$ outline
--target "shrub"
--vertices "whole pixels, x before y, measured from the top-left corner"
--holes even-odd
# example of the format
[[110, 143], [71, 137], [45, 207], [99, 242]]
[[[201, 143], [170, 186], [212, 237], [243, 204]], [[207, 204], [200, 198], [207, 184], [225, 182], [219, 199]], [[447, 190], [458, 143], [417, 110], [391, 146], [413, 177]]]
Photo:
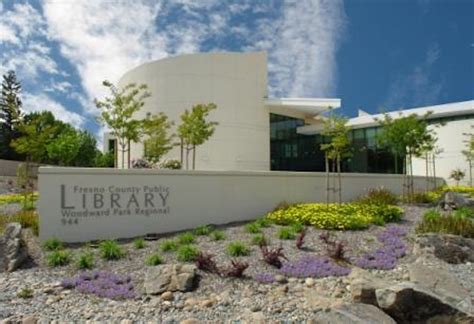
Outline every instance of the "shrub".
[[184, 232], [186, 233], [183, 233], [178, 236], [178, 240], [179, 244], [191, 244], [195, 242], [195, 237], [193, 233], [189, 232]]
[[417, 233], [442, 233], [458, 235], [469, 238], [474, 238], [474, 223], [471, 219], [467, 218], [456, 217], [450, 216], [444, 216], [434, 219], [424, 219], [417, 225], [416, 230]]
[[326, 252], [329, 257], [337, 261], [346, 261], [346, 256], [345, 258], [346, 250], [346, 244], [348, 244], [344, 241], [335, 240], [331, 238], [331, 234], [329, 232], [325, 232], [325, 233], [320, 234], [319, 238], [326, 246]]
[[277, 268], [281, 268], [283, 262], [279, 259], [283, 259], [287, 260], [287, 259], [283, 253], [283, 248], [280, 244], [280, 247], [274, 249], [270, 249], [266, 246], [261, 246], [261, 253], [262, 251], [263, 260], [268, 264]]
[[303, 245], [304, 245], [304, 241], [306, 234], [306, 230], [304, 230], [299, 233], [299, 234], [296, 241], [296, 245], [297, 249], [302, 249]]
[[357, 198], [355, 202], [363, 204], [387, 205], [396, 205], [398, 201], [398, 197], [389, 190], [385, 188], [381, 187], [381, 188], [370, 189], [366, 194], [358, 198]]
[[152, 254], [154, 255], [149, 256], [146, 261], [146, 265], [153, 266], [155, 266], [163, 263], [162, 258], [161, 256], [157, 254]]
[[160, 247], [162, 252], [175, 251], [178, 249], [178, 244], [176, 241], [172, 240], [165, 240], [161, 243]]
[[31, 228], [33, 234], [37, 236], [39, 232], [38, 216], [35, 211], [20, 211], [13, 214], [4, 215], [0, 213], [0, 232], [3, 232], [6, 225], [13, 222], [20, 223], [22, 226], [22, 228]]
[[219, 231], [215, 230], [216, 231], [211, 232], [210, 237], [211, 235], [212, 240], [217, 241], [224, 240], [225, 238], [225, 233], [223, 231]]
[[255, 233], [253, 234], [260, 233], [261, 233], [261, 227], [258, 223], [254, 222], [253, 222], [245, 225], [245, 231], [249, 233]]
[[146, 244], [143, 238], [138, 238], [134, 240], [133, 243], [135, 249], [141, 249], [145, 248]]
[[48, 251], [55, 251], [63, 249], [64, 247], [63, 243], [58, 239], [53, 237], [46, 240], [43, 244], [43, 248]]
[[295, 238], [295, 234], [292, 228], [284, 227], [282, 228], [280, 228], [278, 232], [278, 238], [281, 239], [288, 240], [293, 239]]
[[207, 253], [203, 252], [199, 252], [195, 259], [195, 263], [198, 269], [209, 272], [213, 273], [217, 273], [220, 271], [219, 270], [216, 263], [213, 259], [214, 255]]
[[194, 229], [194, 234], [200, 236], [202, 236], [209, 235], [212, 231], [213, 230], [211, 226], [207, 225], [201, 225], [203, 226], [198, 226], [198, 227]]
[[55, 251], [48, 254], [47, 257], [47, 264], [52, 267], [63, 266], [64, 266], [70, 263], [72, 256], [70, 252], [65, 250], [58, 250], [60, 251]]
[[442, 216], [441, 215], [440, 212], [434, 209], [431, 209], [424, 213], [423, 218], [423, 219], [428, 220], [433, 220], [438, 218]]
[[250, 249], [242, 242], [238, 241], [234, 241], [234, 242], [229, 243], [227, 247], [227, 253], [232, 256], [236, 257], [241, 256], [246, 256], [250, 254]]
[[79, 255], [78, 257], [77, 264], [77, 268], [80, 269], [92, 269], [94, 265], [94, 257], [92, 253], [88, 251], [89, 252], [84, 252]]
[[62, 280], [62, 286], [67, 289], [75, 289], [79, 292], [85, 294], [91, 294], [99, 297], [119, 300], [128, 299], [132, 299], [136, 297], [136, 295], [130, 276], [122, 276], [106, 271], [96, 271], [92, 273], [83, 273], [75, 278]]
[[179, 261], [186, 262], [190, 262], [195, 261], [195, 260], [199, 253], [199, 251], [197, 247], [190, 245], [182, 245], [177, 251], [177, 258]]
[[[0, 195], [0, 205], [15, 203], [19, 204], [23, 202], [25, 198], [24, 194], [22, 193], [20, 194], [12, 194]], [[34, 194], [30, 195], [31, 200], [35, 201], [39, 198], [38, 193], [32, 193]]]
[[33, 290], [29, 288], [24, 288], [17, 293], [17, 297], [25, 299], [34, 297], [33, 296]]
[[302, 204], [294, 205], [284, 210], [279, 210], [269, 213], [267, 217], [278, 224], [287, 225], [297, 222], [307, 225], [311, 225], [323, 229], [354, 230], [367, 228], [371, 224], [381, 218], [387, 221], [396, 221], [401, 219], [403, 214], [403, 210], [397, 206], [385, 205], [372, 205], [348, 203], [344, 204], [328, 204], [319, 203], [315, 204]]
[[22, 201], [21, 206], [23, 211], [32, 211], [36, 209], [36, 205], [34, 201], [28, 200], [26, 201]]
[[234, 277], [239, 278], [243, 277], [243, 275], [244, 271], [248, 268], [249, 264], [245, 262], [241, 262], [236, 260], [231, 260], [231, 265], [226, 268], [222, 271], [222, 274], [229, 277]]
[[257, 235], [253, 236], [251, 241], [253, 245], [261, 246], [265, 246], [269, 244], [268, 240], [265, 235], [261, 234], [255, 234]]
[[100, 243], [99, 246], [100, 253], [102, 258], [106, 260], [117, 260], [123, 257], [124, 253], [121, 248], [116, 241], [112, 240], [107, 240]]
[[132, 160], [132, 168], [135, 169], [151, 169], [152, 167], [152, 165], [147, 161], [143, 159], [135, 159], [137, 160]]
[[160, 168], [165, 169], [172, 169], [177, 170], [182, 168], [181, 162], [178, 160], [170, 160], [163, 162], [160, 166]]

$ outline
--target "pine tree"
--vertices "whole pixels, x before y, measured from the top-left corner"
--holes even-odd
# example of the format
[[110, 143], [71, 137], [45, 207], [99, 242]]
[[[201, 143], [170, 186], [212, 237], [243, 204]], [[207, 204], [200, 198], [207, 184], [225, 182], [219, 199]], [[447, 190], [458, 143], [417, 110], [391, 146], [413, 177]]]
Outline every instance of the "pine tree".
[[3, 75], [3, 79], [1, 87], [0, 106], [0, 158], [13, 160], [16, 159], [22, 159], [22, 156], [15, 151], [11, 146], [11, 143], [20, 136], [21, 109], [22, 103], [20, 98], [21, 88], [21, 84], [17, 79], [14, 71], [10, 71]]

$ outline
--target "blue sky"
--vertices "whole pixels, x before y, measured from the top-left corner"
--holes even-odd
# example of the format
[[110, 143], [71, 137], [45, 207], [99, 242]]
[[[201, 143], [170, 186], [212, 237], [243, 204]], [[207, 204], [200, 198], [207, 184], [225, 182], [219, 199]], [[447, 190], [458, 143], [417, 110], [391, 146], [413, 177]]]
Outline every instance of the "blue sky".
[[375, 113], [382, 109], [387, 110], [474, 99], [474, 0], [270, 0], [266, 1], [182, 0], [155, 1], [141, 0], [97, 0], [91, 1], [53, 0], [2, 0], [0, 4], [0, 74], [12, 68], [16, 71], [24, 86], [23, 101], [27, 111], [50, 109], [61, 119], [100, 135], [102, 128], [95, 122], [97, 111], [92, 100], [105, 94], [100, 82], [107, 78], [115, 83], [126, 70], [147, 61], [184, 53], [223, 51], [267, 51], [269, 59], [269, 89], [272, 96], [301, 97], [340, 97], [344, 103], [339, 112], [353, 117], [359, 108]]

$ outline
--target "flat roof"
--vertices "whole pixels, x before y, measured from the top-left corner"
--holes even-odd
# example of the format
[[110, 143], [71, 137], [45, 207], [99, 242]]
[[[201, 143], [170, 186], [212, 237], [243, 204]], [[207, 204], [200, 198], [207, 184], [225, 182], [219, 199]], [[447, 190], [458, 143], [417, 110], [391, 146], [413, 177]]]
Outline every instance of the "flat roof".
[[321, 113], [328, 111], [331, 109], [338, 109], [341, 105], [341, 99], [335, 98], [267, 98], [265, 101], [265, 106], [269, 109], [270, 113], [301, 119], [308, 123], [317, 122]]
[[[429, 112], [433, 113], [427, 119], [433, 119], [437, 118], [463, 115], [474, 114], [474, 100], [459, 102], [428, 106], [394, 111], [386, 112], [389, 116], [394, 118], [407, 116], [413, 114], [420, 116], [422, 116]], [[358, 117], [350, 118], [347, 125], [354, 129], [371, 127], [379, 124], [375, 120], [376, 118], [380, 119], [384, 117], [384, 113], [380, 113], [372, 115], [364, 111], [360, 111]], [[297, 133], [307, 135], [317, 134], [321, 131], [323, 126], [320, 124], [318, 125], [312, 125], [302, 126], [297, 129]]]

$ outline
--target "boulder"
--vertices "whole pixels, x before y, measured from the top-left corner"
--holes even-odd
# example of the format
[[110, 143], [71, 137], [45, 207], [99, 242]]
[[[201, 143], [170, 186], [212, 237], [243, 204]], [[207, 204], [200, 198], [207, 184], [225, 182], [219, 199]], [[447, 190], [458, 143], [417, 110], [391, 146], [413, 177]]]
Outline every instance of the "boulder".
[[6, 227], [3, 235], [0, 239], [0, 272], [5, 272], [3, 271], [11, 272], [17, 269], [26, 261], [28, 256], [27, 249], [21, 237], [21, 233], [22, 229], [20, 223], [9, 223]]
[[458, 308], [456, 305], [451, 304], [449, 300], [443, 296], [432, 292], [415, 283], [409, 282], [404, 282], [389, 287], [378, 289], [376, 291], [377, 302], [380, 308], [388, 314], [399, 323], [422, 323], [426, 322], [437, 323], [468, 323], [474, 320], [472, 314], [463, 309]]
[[172, 264], [168, 265], [161, 265], [147, 269], [144, 281], [144, 289], [146, 294], [160, 294], [166, 291], [179, 291], [186, 292], [194, 289], [196, 282], [196, 271], [197, 269], [195, 265], [187, 264]]
[[449, 210], [461, 208], [461, 207], [472, 206], [472, 203], [469, 198], [462, 194], [462, 193], [447, 191], [449, 192], [445, 192], [438, 203], [441, 208], [445, 210]]
[[375, 293], [376, 289], [383, 288], [390, 285], [390, 283], [384, 280], [377, 278], [369, 272], [365, 270], [356, 268], [351, 273], [348, 278], [350, 280], [351, 294], [353, 302], [375, 305], [373, 306], [377, 306], [377, 301]]
[[465, 238], [460, 236], [448, 234], [434, 233], [418, 235], [415, 239], [413, 253], [418, 256], [427, 253], [433, 254], [438, 258], [446, 262], [456, 264], [468, 262], [474, 262], [474, 239]]
[[348, 323], [359, 324], [394, 324], [396, 323], [392, 318], [376, 307], [372, 305], [362, 304], [344, 304], [335, 306], [324, 312], [318, 312], [312, 320], [311, 323], [326, 324], [344, 324]]
[[443, 263], [440, 262], [430, 266], [423, 264], [417, 260], [417, 262], [408, 265], [410, 280], [411, 281], [432, 292], [444, 301], [468, 313], [473, 313], [474, 311], [469, 293], [445, 267]]

